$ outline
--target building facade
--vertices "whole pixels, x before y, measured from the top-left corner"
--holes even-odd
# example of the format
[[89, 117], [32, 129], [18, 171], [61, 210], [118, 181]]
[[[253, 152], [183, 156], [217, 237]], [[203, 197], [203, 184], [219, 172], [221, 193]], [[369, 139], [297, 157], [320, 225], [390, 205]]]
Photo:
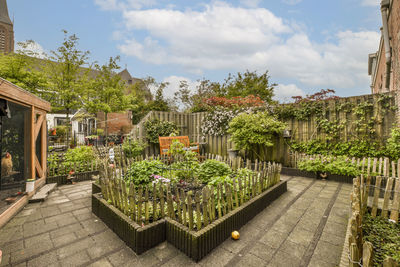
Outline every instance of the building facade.
[[0, 53], [9, 53], [14, 51], [14, 36], [13, 23], [10, 18], [9, 15], [6, 0], [0, 0]]
[[368, 64], [368, 73], [371, 77], [371, 89], [372, 93], [379, 93], [391, 91], [396, 91], [400, 90], [400, 0], [381, 0], [381, 9], [382, 23], [380, 44], [377, 52], [369, 55]]

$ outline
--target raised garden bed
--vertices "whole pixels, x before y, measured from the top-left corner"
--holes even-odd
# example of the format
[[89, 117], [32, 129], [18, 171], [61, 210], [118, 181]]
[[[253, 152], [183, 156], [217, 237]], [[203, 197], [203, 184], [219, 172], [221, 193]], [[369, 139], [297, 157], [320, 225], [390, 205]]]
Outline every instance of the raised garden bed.
[[[90, 171], [86, 172], [82, 172], [74, 174], [74, 182], [86, 181], [87, 180], [92, 180], [92, 176], [94, 175], [98, 175], [99, 173], [99, 171]], [[68, 175], [60, 175], [58, 176], [51, 176], [46, 178], [46, 183], [56, 183], [59, 185], [67, 184], [68, 182], [68, 178], [67, 180]]]
[[166, 240], [166, 228], [164, 219], [142, 226], [133, 221], [118, 209], [108, 203], [102, 198], [100, 193], [92, 195], [92, 212], [97, 216], [111, 229], [134, 251], [138, 254], [141, 254], [149, 249]]
[[190, 231], [189, 228], [168, 217], [165, 219], [167, 231], [166, 230], [167, 241], [172, 244], [196, 262], [200, 260], [230, 236], [232, 231], [240, 229], [244, 225], [281, 195], [287, 191], [287, 181], [281, 181], [281, 182], [272, 187], [261, 194], [250, 200], [241, 206], [218, 219], [199, 231]]
[[92, 194], [102, 193], [101, 192], [101, 188], [99, 184], [98, 185], [98, 181], [96, 181], [92, 183]]

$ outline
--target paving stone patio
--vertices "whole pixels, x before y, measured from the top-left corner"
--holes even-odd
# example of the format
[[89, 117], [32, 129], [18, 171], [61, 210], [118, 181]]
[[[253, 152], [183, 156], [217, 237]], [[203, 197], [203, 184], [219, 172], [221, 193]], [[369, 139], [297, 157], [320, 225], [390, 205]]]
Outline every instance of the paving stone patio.
[[338, 266], [345, 237], [350, 203], [349, 196], [352, 185], [299, 177], [283, 177], [288, 180], [288, 191], [240, 230], [241, 237], [239, 241], [227, 240], [200, 262], [196, 263], [167, 242], [163, 243], [141, 255], [137, 255], [131, 250], [106, 226], [91, 212], [91, 182], [83, 182], [73, 185], [59, 186], [45, 202], [30, 204], [0, 230], [0, 248], [3, 252], [3, 260], [1, 266], [170, 266], [274, 266]]

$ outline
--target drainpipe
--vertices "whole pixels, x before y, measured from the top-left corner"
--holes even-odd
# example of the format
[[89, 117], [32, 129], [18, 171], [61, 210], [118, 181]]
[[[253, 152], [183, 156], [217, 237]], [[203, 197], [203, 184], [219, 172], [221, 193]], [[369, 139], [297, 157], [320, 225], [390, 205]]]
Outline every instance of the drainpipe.
[[381, 3], [381, 12], [382, 16], [383, 28], [382, 34], [383, 34], [385, 53], [386, 63], [386, 76], [385, 87], [388, 92], [390, 88], [390, 82], [391, 62], [391, 57], [390, 44], [388, 26], [388, 18], [387, 13], [388, 15], [388, 9], [390, 5], [390, 1], [388, 0], [382, 0]]

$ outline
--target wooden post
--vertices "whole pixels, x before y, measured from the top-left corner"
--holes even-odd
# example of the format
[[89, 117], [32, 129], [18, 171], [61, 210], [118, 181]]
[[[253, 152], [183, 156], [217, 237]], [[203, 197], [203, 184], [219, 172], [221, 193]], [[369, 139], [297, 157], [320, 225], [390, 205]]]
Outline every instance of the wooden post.
[[192, 191], [189, 191], [188, 194], [187, 198], [189, 218], [189, 229], [190, 231], [193, 230], [193, 222], [194, 224], [193, 215], [192, 196], [192, 193], [193, 195]]
[[202, 226], [202, 222], [200, 206], [200, 192], [198, 192], [195, 194], [196, 210], [196, 219], [197, 231], [201, 230]]
[[377, 214], [378, 207], [378, 203], [380, 191], [380, 187], [382, 179], [382, 177], [381, 176], [377, 176], [376, 179], [375, 187], [374, 191], [374, 195], [373, 199], [372, 208], [371, 214], [373, 218], [375, 218]]
[[396, 181], [394, 189], [394, 197], [391, 210], [390, 219], [393, 220], [398, 223], [400, 206], [400, 178], [397, 178]]
[[372, 267], [373, 265], [373, 257], [374, 253], [373, 252], [373, 247], [371, 242], [365, 241], [363, 245], [363, 266], [366, 267]]
[[387, 218], [388, 216], [389, 202], [391, 194], [391, 190], [393, 185], [393, 177], [389, 177], [387, 180], [386, 189], [385, 189], [383, 205], [382, 210], [382, 216], [383, 218]]

